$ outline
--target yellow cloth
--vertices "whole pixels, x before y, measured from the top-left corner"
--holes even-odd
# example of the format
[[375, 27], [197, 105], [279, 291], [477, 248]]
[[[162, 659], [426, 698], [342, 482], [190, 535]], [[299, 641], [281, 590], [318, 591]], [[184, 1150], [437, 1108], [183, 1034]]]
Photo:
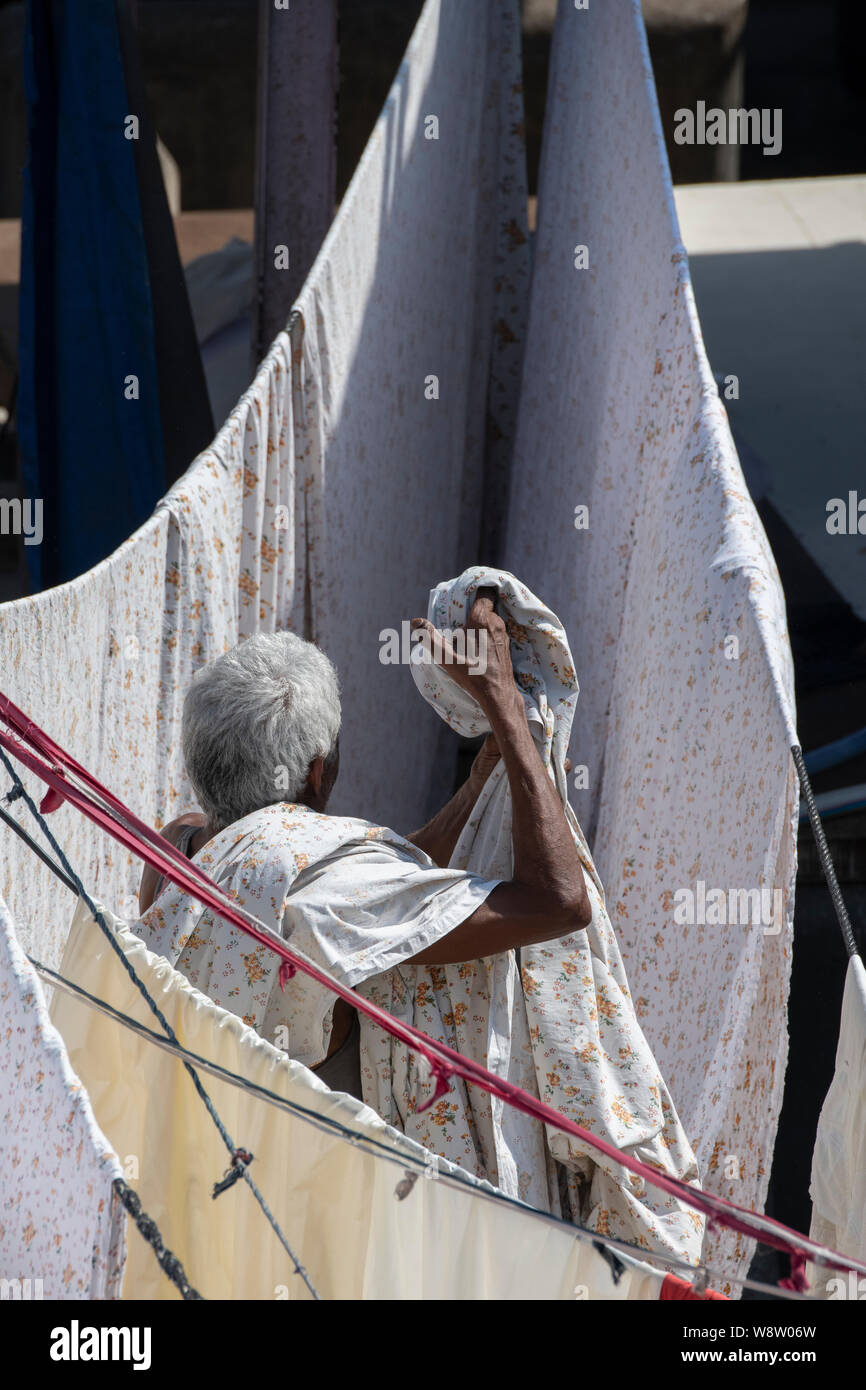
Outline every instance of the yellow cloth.
[[[617, 1285], [603, 1257], [563, 1226], [447, 1181], [454, 1165], [426, 1156], [441, 1176], [430, 1181], [423, 1172], [403, 1200], [394, 1200], [405, 1169], [203, 1072], [201, 1077], [234, 1143], [256, 1155], [250, 1172], [321, 1297], [329, 1299], [657, 1299], [662, 1275], [630, 1259]], [[213, 1201], [210, 1188], [228, 1167], [228, 1154], [180, 1061], [73, 997], [56, 991], [51, 1014], [68, 1047], [73, 1066], [88, 1089], [98, 1123], [114, 1145], [129, 1178], [195, 1288], [210, 1299], [306, 1299], [310, 1297], [243, 1180]], [[185, 1047], [319, 1115], [333, 1117], [409, 1161], [425, 1158], [425, 1150], [393, 1129], [358, 1101], [329, 1092], [312, 1073], [266, 1042], [236, 1016], [214, 1005], [159, 956], [150, 953], [122, 922], [106, 913], [122, 948]], [[157, 1032], [160, 1027], [82, 903], [78, 905], [61, 966], [62, 975]], [[122, 1296], [139, 1300], [177, 1297], [147, 1245], [132, 1231]]]

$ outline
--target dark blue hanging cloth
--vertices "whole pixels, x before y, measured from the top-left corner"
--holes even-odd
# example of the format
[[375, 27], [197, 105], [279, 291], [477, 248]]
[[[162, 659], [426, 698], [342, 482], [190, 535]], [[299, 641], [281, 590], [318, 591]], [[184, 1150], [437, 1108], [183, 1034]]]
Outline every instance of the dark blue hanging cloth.
[[25, 496], [43, 499], [43, 545], [26, 547], [33, 591], [76, 577], [110, 553], [145, 520], [168, 485], [209, 442], [213, 432], [205, 381], [145, 101], [127, 0], [28, 0], [23, 70], [28, 108], [28, 160], [23, 179], [18, 425]]

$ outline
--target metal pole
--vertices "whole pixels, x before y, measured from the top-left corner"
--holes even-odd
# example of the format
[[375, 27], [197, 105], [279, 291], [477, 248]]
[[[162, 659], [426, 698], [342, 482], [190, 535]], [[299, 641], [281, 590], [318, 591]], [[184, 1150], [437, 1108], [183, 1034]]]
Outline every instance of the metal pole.
[[277, 333], [286, 327], [292, 305], [333, 218], [336, 178], [337, 0], [259, 0], [255, 236], [255, 292], [252, 351], [256, 365]]

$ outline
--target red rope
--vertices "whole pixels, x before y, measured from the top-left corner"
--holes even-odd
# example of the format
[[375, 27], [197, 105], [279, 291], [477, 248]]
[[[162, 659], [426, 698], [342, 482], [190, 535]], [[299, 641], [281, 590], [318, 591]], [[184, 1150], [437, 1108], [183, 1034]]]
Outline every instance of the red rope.
[[[732, 1230], [791, 1254], [798, 1266], [820, 1254], [822, 1263], [834, 1269], [866, 1273], [866, 1265], [815, 1243], [781, 1223], [671, 1177], [622, 1152], [515, 1085], [493, 1075], [486, 1068], [380, 1009], [288, 946], [285, 941], [243, 909], [170, 842], [128, 810], [121, 801], [0, 693], [0, 717], [19, 737], [12, 737], [0, 730], [0, 745], [38, 776], [50, 789], [41, 806], [46, 813], [65, 800], [195, 899], [280, 956], [280, 985], [299, 970], [341, 997], [389, 1033], [426, 1057], [437, 1081], [433, 1097], [418, 1109], [423, 1111], [448, 1089], [448, 1079], [453, 1075], [478, 1086], [535, 1119], [572, 1136], [653, 1185]], [[65, 776], [67, 769], [112, 809], [108, 812]], [[22, 747], [19, 738], [42, 754], [53, 766]]]
[[709, 1301], [716, 1300], [727, 1301], [726, 1296], [713, 1290], [707, 1289], [702, 1293], [695, 1292], [693, 1286], [678, 1277], [668, 1273], [663, 1280], [659, 1296], [659, 1301]]

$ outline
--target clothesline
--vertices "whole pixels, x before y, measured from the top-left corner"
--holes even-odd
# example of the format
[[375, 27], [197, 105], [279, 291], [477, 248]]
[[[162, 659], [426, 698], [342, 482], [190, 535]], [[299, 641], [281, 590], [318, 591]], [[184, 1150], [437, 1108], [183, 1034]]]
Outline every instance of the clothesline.
[[[778, 1222], [662, 1174], [626, 1154], [559, 1114], [551, 1107], [408, 1024], [404, 1024], [322, 970], [234, 902], [195, 865], [138, 818], [24, 714], [0, 692], [0, 717], [18, 737], [0, 731], [0, 743], [49, 786], [40, 810], [48, 812], [67, 801], [201, 903], [269, 948], [281, 958], [280, 978], [283, 983], [299, 969], [329, 989], [428, 1060], [436, 1080], [434, 1096], [424, 1104], [428, 1106], [448, 1089], [448, 1077], [456, 1074], [548, 1125], [570, 1134], [715, 1221], [790, 1254], [794, 1286], [798, 1286], [807, 1256], [814, 1264], [866, 1273], [866, 1265], [823, 1247]], [[50, 759], [53, 766], [26, 750], [20, 739]]]

